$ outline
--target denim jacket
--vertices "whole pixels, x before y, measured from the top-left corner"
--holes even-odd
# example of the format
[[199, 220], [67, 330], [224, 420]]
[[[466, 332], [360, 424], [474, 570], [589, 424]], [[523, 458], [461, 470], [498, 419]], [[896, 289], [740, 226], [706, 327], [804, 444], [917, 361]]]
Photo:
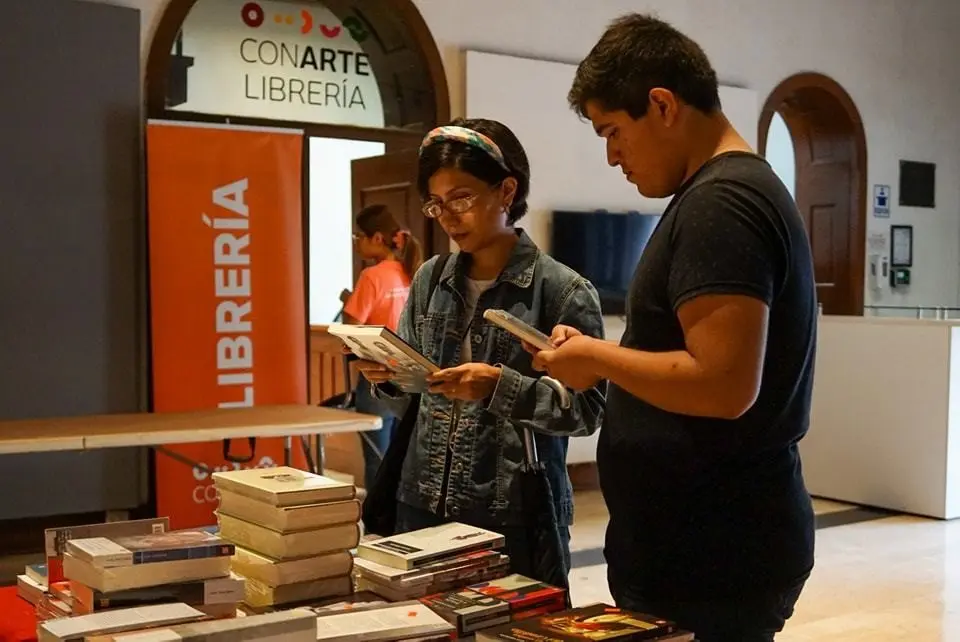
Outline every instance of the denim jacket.
[[[532, 368], [532, 359], [515, 337], [482, 318], [485, 309], [503, 309], [548, 335], [556, 324], [571, 325], [590, 337], [604, 338], [599, 297], [592, 283], [539, 250], [526, 233], [518, 230], [519, 240], [506, 266], [490, 288], [481, 294], [471, 324], [473, 361], [500, 366], [501, 376], [492, 396], [483, 402], [452, 401], [438, 394], [422, 394], [416, 426], [404, 464], [397, 500], [460, 521], [491, 527], [522, 524], [523, 512], [518, 474], [524, 461], [523, 428], [533, 430], [540, 460], [544, 463], [561, 527], [571, 525], [573, 517], [573, 494], [566, 467], [568, 436], [590, 436], [601, 426], [605, 401], [605, 382], [581, 393], [570, 392], [570, 407], [562, 410], [556, 390], [537, 379], [543, 375]], [[430, 302], [426, 300], [436, 256], [425, 263], [412, 280], [409, 298], [399, 323], [398, 334], [415, 349], [442, 368], [459, 365], [462, 342], [471, 320], [465, 317], [464, 290], [470, 256], [459, 252], [450, 255]], [[376, 395], [401, 415], [407, 397], [391, 397], [380, 387]]]

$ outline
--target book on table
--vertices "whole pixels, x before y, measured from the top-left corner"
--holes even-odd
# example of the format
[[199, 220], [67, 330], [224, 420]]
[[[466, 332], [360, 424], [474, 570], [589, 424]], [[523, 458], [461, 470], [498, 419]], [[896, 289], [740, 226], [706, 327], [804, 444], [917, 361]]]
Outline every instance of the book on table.
[[63, 559], [64, 573], [67, 579], [98, 591], [106, 593], [203, 580], [219, 577], [228, 577], [230, 572], [231, 557], [222, 556], [188, 560], [178, 560], [139, 565], [119, 566], [105, 568], [97, 566], [66, 553]]
[[[165, 517], [80, 525], [46, 529], [44, 533], [45, 551], [47, 562], [43, 567], [43, 584], [50, 584], [64, 580], [63, 565], [63, 557], [66, 552], [66, 543], [72, 539], [81, 539], [98, 537], [113, 538], [161, 533], [169, 531], [169, 519]], [[27, 569], [28, 576], [31, 571]]]
[[203, 613], [185, 604], [173, 603], [138, 608], [124, 609], [83, 616], [61, 618], [38, 624], [38, 642], [64, 642], [81, 641], [87, 636], [109, 634], [201, 620], [207, 617]]
[[310, 611], [303, 609], [293, 609], [266, 614], [258, 614], [232, 619], [201, 621], [157, 628], [142, 629], [117, 635], [87, 636], [83, 642], [167, 642], [171, 641], [218, 642], [253, 641], [257, 640], [265, 642], [314, 642], [316, 638], [316, 616]]
[[476, 635], [476, 642], [601, 642], [609, 641], [614, 642], [684, 642], [695, 639], [691, 633], [679, 630], [675, 623], [652, 615], [621, 609], [603, 604], [595, 604], [521, 620], [479, 631]]
[[154, 534], [113, 538], [97, 537], [71, 540], [67, 542], [66, 550], [69, 554], [98, 568], [109, 568], [167, 562], [232, 556], [235, 550], [234, 545], [205, 530], [182, 530]]
[[466, 588], [462, 588], [442, 593], [425, 596], [419, 600], [457, 628], [457, 635], [461, 637], [469, 635], [479, 630], [510, 622], [510, 604], [493, 596], [487, 596]]
[[340, 550], [329, 553], [285, 560], [275, 559], [261, 553], [238, 546], [231, 565], [232, 570], [247, 578], [274, 587], [329, 578], [350, 576], [354, 567], [354, 560], [350, 550]]
[[356, 499], [283, 506], [277, 506], [226, 489], [218, 488], [219, 502], [218, 512], [280, 532], [291, 532], [317, 529], [337, 524], [358, 523], [361, 515], [361, 503]]
[[501, 548], [505, 542], [503, 535], [495, 532], [457, 522], [452, 522], [447, 524], [369, 541], [361, 542], [357, 548], [358, 557], [386, 566], [404, 570], [418, 568], [437, 561], [477, 551]]
[[246, 580], [244, 604], [249, 608], [260, 610], [308, 601], [349, 595], [353, 589], [353, 557], [350, 552], [360, 540], [360, 506], [354, 485], [290, 467], [282, 466], [272, 468], [215, 472], [212, 477], [220, 499], [217, 514], [220, 536], [235, 544], [237, 549], [231, 563], [232, 570]]
[[260, 468], [212, 473], [212, 478], [218, 491], [226, 491], [276, 507], [300, 506], [354, 500], [356, 496], [355, 486], [332, 478], [285, 466], [269, 468]]
[[70, 601], [74, 615], [89, 614], [107, 610], [177, 602], [185, 603], [209, 615], [229, 614], [231, 610], [236, 612], [236, 605], [243, 601], [245, 593], [245, 580], [236, 576], [227, 576], [195, 581], [182, 582], [111, 592], [103, 592], [76, 582], [70, 582]]
[[316, 618], [317, 628], [317, 640], [324, 642], [381, 642], [403, 640], [414, 638], [449, 638], [455, 631], [454, 626], [424, 604], [415, 601], [411, 601], [370, 608], [347, 611], [320, 612]]

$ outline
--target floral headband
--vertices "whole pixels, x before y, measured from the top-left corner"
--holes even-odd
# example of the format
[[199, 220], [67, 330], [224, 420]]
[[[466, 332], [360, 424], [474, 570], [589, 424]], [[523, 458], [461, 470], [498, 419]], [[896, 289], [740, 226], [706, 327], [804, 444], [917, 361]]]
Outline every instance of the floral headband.
[[484, 151], [500, 165], [505, 171], [510, 172], [500, 148], [490, 138], [483, 134], [467, 128], [458, 126], [441, 126], [430, 131], [424, 138], [420, 147], [420, 154], [427, 147], [438, 142], [449, 141], [454, 141], [463, 143]]

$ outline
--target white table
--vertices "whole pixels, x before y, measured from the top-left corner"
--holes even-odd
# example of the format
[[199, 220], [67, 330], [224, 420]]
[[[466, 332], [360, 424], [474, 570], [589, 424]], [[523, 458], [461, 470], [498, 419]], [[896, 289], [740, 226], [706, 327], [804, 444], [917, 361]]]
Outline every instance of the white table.
[[0, 421], [0, 454], [26, 453], [145, 446], [156, 448], [170, 454], [163, 446], [170, 444], [192, 443], [255, 437], [283, 437], [287, 439], [284, 463], [289, 463], [292, 437], [378, 430], [383, 426], [380, 417], [331, 408], [306, 405], [277, 405], [171, 413], [132, 413]]

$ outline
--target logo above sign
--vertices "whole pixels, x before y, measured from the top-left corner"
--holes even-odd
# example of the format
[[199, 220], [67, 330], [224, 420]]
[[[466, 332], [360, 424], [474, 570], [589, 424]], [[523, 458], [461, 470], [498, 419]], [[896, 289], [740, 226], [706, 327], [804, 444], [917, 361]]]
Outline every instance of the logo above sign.
[[[326, 37], [332, 39], [336, 38], [346, 29], [349, 34], [357, 43], [362, 43], [370, 35], [359, 19], [354, 16], [349, 16], [340, 24], [329, 24], [317, 23], [316, 28]], [[298, 27], [301, 34], [310, 34], [314, 27], [314, 14], [310, 9], [302, 8], [297, 18], [296, 12], [285, 11], [273, 13], [273, 19], [276, 24], [294, 25]], [[266, 13], [258, 2], [248, 2], [241, 9], [242, 18], [247, 27], [258, 28], [263, 24], [266, 18]]]
[[178, 88], [168, 99], [168, 107], [175, 110], [289, 121], [384, 127], [383, 101], [368, 56], [361, 44], [369, 38], [370, 33], [358, 18], [350, 16], [341, 21], [320, 4], [265, 1], [239, 4], [231, 0], [199, 0], [188, 15], [172, 56], [171, 74], [182, 74], [183, 78], [172, 77], [167, 85]]

